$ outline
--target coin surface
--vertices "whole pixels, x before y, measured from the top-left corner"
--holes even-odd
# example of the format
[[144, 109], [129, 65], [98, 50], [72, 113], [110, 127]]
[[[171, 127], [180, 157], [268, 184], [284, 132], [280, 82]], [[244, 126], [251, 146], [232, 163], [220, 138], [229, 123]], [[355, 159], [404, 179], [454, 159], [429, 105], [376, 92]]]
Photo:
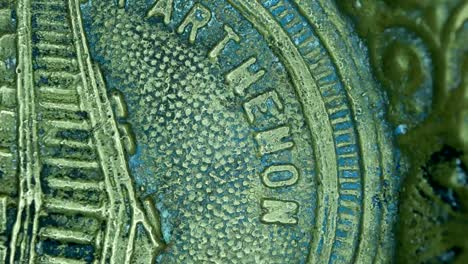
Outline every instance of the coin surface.
[[125, 0], [18, 0], [2, 9], [2, 63], [1, 117], [1, 169], [0, 212], [0, 260], [8, 263], [387, 263], [393, 256], [392, 231], [396, 212], [398, 175], [396, 169], [392, 133], [384, 119], [383, 97], [377, 88], [360, 41], [333, 2], [325, 0], [238, 0], [216, 1], [166, 0], [149, 1]]

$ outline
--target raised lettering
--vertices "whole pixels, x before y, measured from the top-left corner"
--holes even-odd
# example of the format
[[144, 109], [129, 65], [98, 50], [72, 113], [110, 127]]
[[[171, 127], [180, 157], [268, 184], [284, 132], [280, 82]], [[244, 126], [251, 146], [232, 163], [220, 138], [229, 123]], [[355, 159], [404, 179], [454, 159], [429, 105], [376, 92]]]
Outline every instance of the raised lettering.
[[[274, 90], [267, 93], [258, 96], [245, 103], [244, 104], [244, 109], [247, 115], [249, 122], [252, 123], [254, 122], [256, 117], [255, 112], [256, 109], [263, 114], [267, 113], [269, 109], [273, 109], [270, 112], [275, 115], [280, 114], [279, 110], [283, 110], [283, 106], [276, 91]], [[268, 102], [273, 102], [272, 106], [270, 108]]]
[[121, 138], [123, 141], [125, 149], [126, 150], [128, 155], [134, 155], [136, 152], [136, 140], [131, 125], [127, 123], [123, 123], [125, 124], [119, 124], [119, 129], [121, 134]]
[[248, 68], [256, 62], [256, 58], [252, 57], [231, 72], [227, 74], [226, 79], [227, 83], [234, 88], [234, 92], [238, 95], [244, 95], [244, 91], [248, 88], [254, 83], [258, 81], [265, 73], [265, 70], [260, 70], [254, 73], [251, 73]]
[[113, 103], [115, 107], [114, 106], [115, 113], [118, 118], [127, 118], [128, 116], [128, 108], [123, 95], [121, 92], [116, 90], [112, 93], [112, 97], [111, 98]]
[[297, 224], [298, 222], [297, 215], [299, 206], [297, 202], [293, 201], [288, 201], [268, 199], [263, 199], [261, 202], [262, 213], [261, 220], [263, 223], [270, 224]]
[[[296, 184], [299, 178], [299, 174], [297, 168], [292, 165], [289, 164], [285, 165], [276, 165], [268, 167], [262, 174], [262, 180], [265, 185], [270, 188], [274, 188], [287, 187]], [[274, 180], [272, 177], [274, 174], [279, 175], [279, 179]], [[287, 178], [284, 178], [284, 174], [286, 174]]]
[[294, 142], [290, 140], [285, 141], [284, 139], [290, 136], [290, 128], [286, 126], [282, 126], [274, 129], [265, 131], [258, 133], [255, 137], [260, 147], [259, 151], [260, 151], [261, 155], [277, 152], [282, 150], [291, 148], [294, 146]]
[[216, 59], [228, 43], [228, 42], [232, 40], [239, 44], [240, 40], [240, 37], [234, 31], [230, 26], [226, 25], [224, 27], [225, 32], [227, 33], [223, 39], [213, 48], [209, 54], [209, 58], [212, 59]]
[[178, 32], [179, 34], [183, 33], [186, 27], [190, 24], [192, 25], [191, 32], [189, 38], [189, 42], [193, 44], [195, 42], [198, 31], [200, 29], [207, 25], [211, 18], [211, 11], [205, 7], [201, 4], [198, 3], [194, 5], [178, 28]]
[[146, 17], [149, 18], [155, 16], [157, 17], [162, 15], [164, 23], [167, 25], [170, 23], [172, 17], [173, 7], [173, 0], [157, 0], [148, 12]]

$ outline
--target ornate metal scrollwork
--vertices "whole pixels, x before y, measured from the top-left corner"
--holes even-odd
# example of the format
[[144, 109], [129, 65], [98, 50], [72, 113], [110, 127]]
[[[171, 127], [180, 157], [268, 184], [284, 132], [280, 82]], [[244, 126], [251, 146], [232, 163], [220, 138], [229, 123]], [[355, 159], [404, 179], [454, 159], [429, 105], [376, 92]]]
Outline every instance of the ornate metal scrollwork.
[[400, 210], [399, 243], [399, 260], [405, 263], [416, 259], [422, 263], [461, 261], [468, 261], [468, 246], [462, 237], [466, 237], [461, 228], [468, 218], [468, 188], [467, 182], [468, 146], [467, 113], [468, 76], [468, 1], [418, 0], [359, 0], [355, 1], [338, 1], [340, 6], [354, 20], [357, 32], [367, 42], [371, 64], [375, 74], [387, 92], [389, 103], [388, 118], [397, 128], [398, 140], [411, 165], [402, 189]]

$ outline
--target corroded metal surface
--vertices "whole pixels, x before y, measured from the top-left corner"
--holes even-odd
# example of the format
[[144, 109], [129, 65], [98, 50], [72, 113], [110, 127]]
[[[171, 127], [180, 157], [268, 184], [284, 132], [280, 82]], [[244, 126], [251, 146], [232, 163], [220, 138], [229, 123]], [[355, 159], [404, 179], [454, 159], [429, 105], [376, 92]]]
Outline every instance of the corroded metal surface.
[[[372, 49], [369, 57], [364, 40], [367, 36], [360, 21], [354, 25], [346, 14], [360, 16], [357, 6], [336, 5], [334, 1], [268, 0], [233, 0], [219, 1], [163, 0], [152, 1], [124, 0], [3, 0], [0, 12], [1, 85], [0, 96], [0, 182], [0, 262], [14, 263], [390, 263], [394, 258], [394, 227], [397, 214], [398, 188], [401, 177], [399, 153], [395, 140], [402, 127], [395, 131], [387, 121], [386, 106], [394, 104], [394, 96], [387, 100], [382, 84], [391, 87], [405, 74], [405, 65], [388, 70], [369, 63], [380, 63], [381, 56]], [[415, 60], [412, 48], [395, 46], [382, 59]], [[420, 83], [405, 79], [414, 91]], [[420, 99], [427, 102], [427, 92]]]

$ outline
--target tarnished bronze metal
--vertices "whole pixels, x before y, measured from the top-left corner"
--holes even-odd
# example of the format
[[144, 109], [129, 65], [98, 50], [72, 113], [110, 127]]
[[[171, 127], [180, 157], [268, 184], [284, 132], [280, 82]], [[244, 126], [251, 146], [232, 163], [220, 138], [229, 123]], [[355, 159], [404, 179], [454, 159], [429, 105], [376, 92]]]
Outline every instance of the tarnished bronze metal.
[[[462, 43], [466, 36], [467, 0], [456, 4], [438, 3], [447, 8], [445, 13], [433, 12], [435, 24], [423, 25], [414, 18], [422, 7], [415, 4], [386, 1], [274, 0], [0, 0], [0, 263], [91, 263], [391, 263], [397, 261], [395, 234], [406, 233], [407, 224], [396, 229], [400, 185], [407, 174], [416, 175], [425, 169], [416, 159], [427, 159], [437, 148], [424, 148], [424, 154], [410, 153], [421, 130], [431, 128], [439, 107], [445, 104], [452, 88], [466, 91], [466, 70], [455, 56], [466, 59], [466, 48]], [[411, 252], [397, 259], [410, 259]], [[428, 11], [431, 4], [422, 4]], [[452, 127], [446, 131], [461, 131]]]

